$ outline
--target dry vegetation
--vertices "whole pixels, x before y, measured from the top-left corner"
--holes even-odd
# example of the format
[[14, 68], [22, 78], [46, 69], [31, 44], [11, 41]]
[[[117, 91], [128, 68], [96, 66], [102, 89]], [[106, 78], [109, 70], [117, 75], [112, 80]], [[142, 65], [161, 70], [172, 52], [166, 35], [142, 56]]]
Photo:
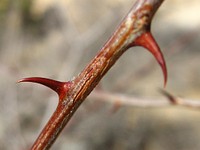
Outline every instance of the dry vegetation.
[[[66, 81], [78, 74], [97, 52], [114, 30], [134, 2], [130, 0], [60, 0], [59, 2], [55, 0], [36, 0], [31, 2], [26, 0], [0, 0], [0, 101], [0, 149], [5, 150], [15, 149], [16, 150], [27, 149], [36, 138], [42, 128], [55, 108], [57, 103], [57, 98], [55, 94], [49, 90], [38, 85], [34, 85], [26, 84], [17, 86], [16, 81], [22, 77], [35, 76], [43, 76]], [[118, 105], [95, 99], [93, 95], [86, 100], [66, 127], [64, 131], [51, 149], [70, 150], [91, 150], [95, 149], [124, 150], [195, 150], [200, 149], [200, 145], [199, 141], [200, 135], [200, 110], [176, 107], [144, 108], [129, 106], [120, 106], [118, 110]], [[166, 0], [158, 12], [154, 20], [152, 27], [152, 31], [161, 47], [165, 56], [168, 68], [169, 76], [167, 90], [176, 95], [186, 98], [200, 100], [200, 60], [200, 51], [199, 47], [200, 37], [200, 20], [198, 14], [200, 7], [200, 0]], [[156, 90], [163, 86], [162, 74], [159, 67], [153, 59], [152, 56], [141, 48], [133, 48], [126, 53], [122, 57], [108, 73], [97, 88], [107, 91], [131, 96], [139, 99], [148, 98], [157, 100], [164, 97]]]

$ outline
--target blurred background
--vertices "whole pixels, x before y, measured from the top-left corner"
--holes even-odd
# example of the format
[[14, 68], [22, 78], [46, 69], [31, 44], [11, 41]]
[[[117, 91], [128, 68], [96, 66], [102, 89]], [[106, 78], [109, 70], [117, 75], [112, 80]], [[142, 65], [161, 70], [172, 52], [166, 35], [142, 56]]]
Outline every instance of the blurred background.
[[[36, 0], [32, 1], [28, 0], [1, 0], [0, 3], [0, 150], [22, 150], [28, 149], [36, 138], [47, 121], [55, 109], [57, 104], [57, 95], [50, 90], [40, 85], [23, 83], [24, 84], [16, 84], [16, 81], [24, 77], [37, 76], [52, 78], [57, 80], [66, 81], [71, 79], [78, 74], [95, 55], [113, 32], [122, 19], [127, 13], [135, 1], [133, 0]], [[196, 150], [200, 149], [200, 110], [175, 106], [156, 108], [143, 108], [125, 105], [116, 110], [114, 104], [105, 101], [97, 100], [89, 96], [81, 106], [70, 121], [53, 146], [52, 150], [149, 150]], [[200, 0], [166, 0], [161, 7], [153, 20], [152, 31], [160, 46], [164, 54], [167, 63], [168, 71], [168, 81], [166, 89], [175, 95], [184, 98], [200, 100], [200, 50], [199, 46], [200, 40], [200, 20], [199, 16], [200, 4]], [[158, 92], [158, 88], [163, 88], [163, 76], [160, 68], [150, 53], [142, 48], [135, 47], [126, 52], [100, 82], [99, 87], [104, 91], [108, 91], [112, 93], [119, 93], [133, 97], [142, 98], [160, 99], [164, 97]]]

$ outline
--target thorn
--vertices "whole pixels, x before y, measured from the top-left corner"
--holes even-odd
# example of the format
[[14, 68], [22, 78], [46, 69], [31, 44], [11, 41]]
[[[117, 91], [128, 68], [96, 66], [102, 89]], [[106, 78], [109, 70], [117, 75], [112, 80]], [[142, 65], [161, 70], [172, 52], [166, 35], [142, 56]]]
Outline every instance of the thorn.
[[166, 86], [167, 80], [167, 69], [166, 65], [165, 60], [161, 51], [157, 43], [151, 33], [152, 32], [146, 31], [148, 32], [145, 32], [134, 41], [134, 45], [141, 46], [149, 50], [153, 55], [156, 59], [160, 66], [161, 66], [164, 78], [164, 87]]
[[25, 82], [29, 82], [38, 83], [48, 87], [57, 93], [59, 97], [59, 99], [63, 99], [66, 95], [67, 92], [69, 88], [69, 85], [72, 83], [68, 82], [62, 82], [46, 78], [38, 77], [31, 77], [29, 78], [24, 78], [18, 81], [17, 83]]

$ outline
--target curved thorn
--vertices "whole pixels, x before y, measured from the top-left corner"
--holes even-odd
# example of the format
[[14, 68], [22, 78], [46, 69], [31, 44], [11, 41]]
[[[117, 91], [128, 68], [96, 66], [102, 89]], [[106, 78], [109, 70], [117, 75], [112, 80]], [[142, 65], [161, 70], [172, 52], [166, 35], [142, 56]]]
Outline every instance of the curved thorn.
[[153, 55], [156, 59], [160, 66], [161, 66], [164, 77], [164, 87], [166, 86], [167, 80], [167, 69], [166, 65], [165, 60], [161, 51], [157, 43], [150, 32], [148, 31], [149, 32], [145, 32], [137, 38], [136, 39], [134, 42], [134, 46], [135, 45], [141, 46], [149, 50]]
[[54, 91], [58, 94], [60, 99], [63, 99], [66, 94], [67, 90], [68, 92], [69, 86], [68, 87], [69, 83], [70, 82], [62, 82], [46, 78], [38, 77], [32, 77], [28, 78], [24, 78], [18, 81], [18, 83], [25, 82], [29, 82], [38, 83], [48, 87]]

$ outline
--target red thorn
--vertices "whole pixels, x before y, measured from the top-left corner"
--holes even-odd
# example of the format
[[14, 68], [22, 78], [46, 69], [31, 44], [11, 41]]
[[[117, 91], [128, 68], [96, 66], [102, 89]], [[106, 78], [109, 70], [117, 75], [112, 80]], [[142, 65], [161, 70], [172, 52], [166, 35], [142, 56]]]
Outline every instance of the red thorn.
[[145, 32], [134, 41], [134, 45], [142, 46], [143, 47], [149, 50], [153, 55], [156, 59], [160, 66], [161, 66], [164, 77], [164, 87], [166, 86], [167, 80], [167, 69], [166, 65], [165, 60], [161, 51], [157, 43], [154, 38], [150, 32]]
[[18, 81], [18, 83], [23, 82], [29, 82], [38, 83], [48, 87], [55, 91], [59, 96], [60, 99], [63, 99], [66, 95], [67, 92], [69, 88], [70, 82], [62, 82], [46, 78], [38, 77], [31, 77], [29, 78], [25, 78]]

